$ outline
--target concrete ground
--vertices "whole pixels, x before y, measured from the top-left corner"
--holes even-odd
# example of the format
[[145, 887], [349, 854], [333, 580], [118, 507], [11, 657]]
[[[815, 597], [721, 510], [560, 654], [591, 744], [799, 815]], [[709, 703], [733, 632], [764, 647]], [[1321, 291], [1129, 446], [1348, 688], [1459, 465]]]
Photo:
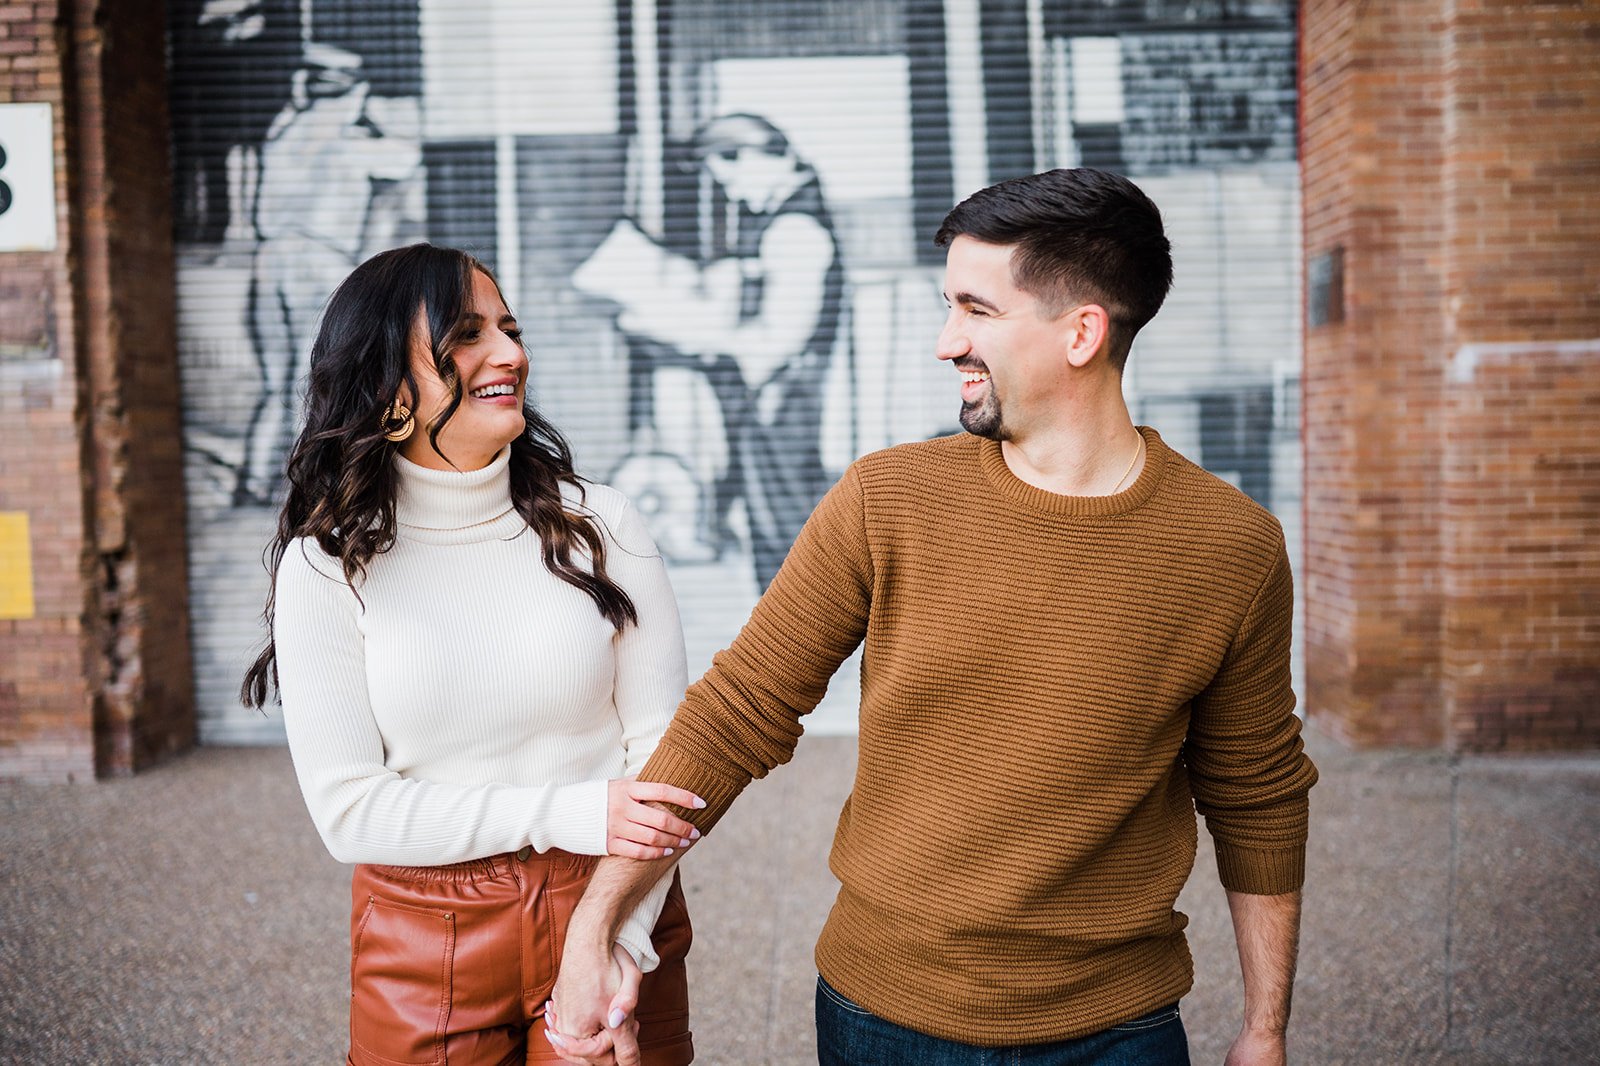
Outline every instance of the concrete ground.
[[[0, 785], [0, 1062], [27, 1064], [331, 1063], [342, 1060], [346, 1031], [348, 869], [328, 858], [309, 823], [283, 750], [208, 748], [132, 779], [68, 786]], [[1304, 934], [1290, 1047], [1292, 1063], [1574, 1063], [1600, 1060], [1600, 755], [1456, 759], [1436, 754], [1355, 754], [1312, 736], [1323, 780], [1315, 791]], [[811, 946], [834, 895], [825, 860], [835, 818], [855, 770], [852, 738], [810, 737], [793, 763], [756, 785], [683, 864], [697, 939], [690, 960], [698, 1061], [706, 1064], [813, 1063]], [[1196, 1063], [1220, 1063], [1239, 1015], [1241, 995], [1226, 908], [1208, 849], [1179, 905], [1188, 913], [1199, 978], [1183, 1007]]]

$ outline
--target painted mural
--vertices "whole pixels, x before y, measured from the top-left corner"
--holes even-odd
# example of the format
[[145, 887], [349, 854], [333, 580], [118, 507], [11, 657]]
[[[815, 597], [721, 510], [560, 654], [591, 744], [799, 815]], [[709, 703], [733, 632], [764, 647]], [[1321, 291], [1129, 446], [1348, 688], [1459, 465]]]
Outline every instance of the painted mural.
[[[278, 720], [245, 712], [233, 694], [257, 643], [266, 578], [259, 558], [271, 530], [285, 452], [295, 432], [309, 344], [323, 301], [346, 272], [372, 252], [420, 239], [467, 248], [492, 265], [527, 332], [535, 400], [570, 438], [582, 473], [628, 492], [652, 526], [680, 596], [693, 672], [734, 635], [817, 500], [852, 458], [871, 449], [957, 430], [955, 378], [931, 356], [943, 313], [934, 229], [954, 201], [989, 182], [1057, 165], [1096, 165], [1132, 175], [1163, 209], [1175, 247], [1177, 283], [1166, 308], [1135, 345], [1125, 384], [1135, 419], [1276, 510], [1298, 551], [1298, 239], [1294, 11], [1288, 0], [634, 0], [576, 5], [533, 0], [176, 0], [169, 5], [186, 469], [191, 519], [191, 600], [204, 740], [268, 743], [282, 736]], [[854, 680], [847, 667], [808, 727], [830, 731], [854, 728]]]

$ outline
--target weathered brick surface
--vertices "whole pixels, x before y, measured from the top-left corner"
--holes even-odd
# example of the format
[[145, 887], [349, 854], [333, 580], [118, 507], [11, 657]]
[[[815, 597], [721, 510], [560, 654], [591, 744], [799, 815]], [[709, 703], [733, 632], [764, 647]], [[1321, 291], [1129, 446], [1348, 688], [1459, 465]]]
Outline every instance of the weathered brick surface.
[[1450, 373], [1442, 485], [1444, 528], [1444, 699], [1451, 745], [1467, 750], [1536, 749], [1600, 745], [1600, 343], [1468, 345], [1457, 352]]
[[74, 325], [66, 238], [68, 153], [60, 78], [48, 87], [40, 84], [38, 73], [59, 70], [64, 58], [54, 26], [55, 4], [11, 4], [0, 8], [8, 49], [0, 55], [0, 102], [49, 102], [55, 118], [55, 169], [57, 177], [57, 252], [0, 254], [0, 286], [9, 305], [29, 307], [25, 318], [8, 317], [6, 355], [0, 358], [0, 510], [28, 512], [31, 526], [35, 618], [0, 622], [0, 775], [47, 778], [93, 775], [92, 697], [83, 672], [82, 625], [86, 603], [82, 452], [77, 424], [80, 383], [74, 359]]
[[56, 128], [57, 251], [0, 254], [0, 301], [9, 313], [0, 356], [0, 510], [27, 512], [29, 519], [36, 617], [0, 621], [0, 776], [52, 779], [128, 772], [193, 742], [194, 722], [189, 673], [175, 347], [161, 4], [118, 5], [116, 20], [97, 16], [96, 3], [0, 5], [0, 102], [50, 102]]
[[[1510, 557], [1474, 532], [1488, 519], [1450, 486], [1463, 434], [1483, 433], [1478, 457], [1497, 478], [1584, 447], [1576, 437], [1555, 444], [1533, 432], [1548, 400], [1528, 401], [1523, 422], [1492, 401], [1497, 414], [1467, 419], [1473, 388], [1446, 376], [1459, 349], [1484, 342], [1543, 342], [1600, 338], [1600, 212], [1592, 193], [1600, 176], [1600, 8], [1576, 2], [1359, 5], [1341, 0], [1311, 0], [1302, 9], [1302, 87], [1305, 247], [1308, 260], [1342, 247], [1345, 264], [1344, 320], [1307, 329], [1305, 383], [1307, 702], [1312, 717], [1356, 744], [1446, 745], [1463, 749], [1584, 746], [1600, 739], [1574, 715], [1537, 708], [1569, 705], [1574, 661], [1567, 653], [1545, 656], [1563, 636], [1528, 622], [1527, 607], [1509, 613], [1472, 596], [1534, 596], [1545, 576], [1528, 561], [1578, 563], [1558, 529], [1527, 508], [1496, 517], [1537, 546]], [[1514, 631], [1527, 636], [1520, 663], [1546, 662], [1545, 669], [1515, 670], [1495, 649], [1515, 645]], [[1479, 684], [1464, 683], [1471, 668], [1487, 674]], [[1485, 696], [1493, 685], [1521, 696]], [[1582, 626], [1595, 627], [1600, 608], [1593, 608]], [[1472, 572], [1490, 584], [1462, 580]]]

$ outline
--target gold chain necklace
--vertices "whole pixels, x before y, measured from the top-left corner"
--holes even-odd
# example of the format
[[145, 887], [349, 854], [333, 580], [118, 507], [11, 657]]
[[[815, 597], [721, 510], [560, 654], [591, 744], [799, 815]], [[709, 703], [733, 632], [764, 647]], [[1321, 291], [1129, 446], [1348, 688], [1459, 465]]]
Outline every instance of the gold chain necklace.
[[1138, 461], [1144, 452], [1145, 444], [1144, 439], [1141, 434], [1133, 457], [1124, 473], [1114, 487], [1111, 494], [1121, 491], [1123, 484], [1132, 473]]

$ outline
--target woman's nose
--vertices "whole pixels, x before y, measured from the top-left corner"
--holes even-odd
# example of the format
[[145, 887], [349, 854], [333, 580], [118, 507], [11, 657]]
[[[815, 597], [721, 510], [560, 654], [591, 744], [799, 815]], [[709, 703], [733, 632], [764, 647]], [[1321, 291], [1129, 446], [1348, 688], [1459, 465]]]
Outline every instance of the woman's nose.
[[502, 334], [498, 339], [491, 354], [491, 361], [494, 365], [510, 368], [519, 368], [528, 362], [528, 357], [525, 350], [519, 342], [508, 336]]

